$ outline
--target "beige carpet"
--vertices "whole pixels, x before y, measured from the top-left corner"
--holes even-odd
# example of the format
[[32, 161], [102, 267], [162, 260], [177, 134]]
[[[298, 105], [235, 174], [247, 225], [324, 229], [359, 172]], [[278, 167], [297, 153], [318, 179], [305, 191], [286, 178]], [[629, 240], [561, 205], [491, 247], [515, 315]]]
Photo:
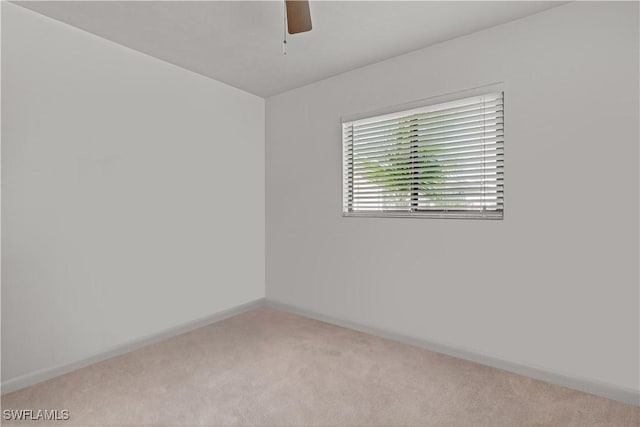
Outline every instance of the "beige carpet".
[[39, 421], [32, 425], [120, 426], [383, 426], [639, 426], [640, 408], [593, 396], [469, 362], [268, 308], [260, 308], [214, 324], [4, 396], [2, 409], [68, 409], [72, 420], [50, 423]]

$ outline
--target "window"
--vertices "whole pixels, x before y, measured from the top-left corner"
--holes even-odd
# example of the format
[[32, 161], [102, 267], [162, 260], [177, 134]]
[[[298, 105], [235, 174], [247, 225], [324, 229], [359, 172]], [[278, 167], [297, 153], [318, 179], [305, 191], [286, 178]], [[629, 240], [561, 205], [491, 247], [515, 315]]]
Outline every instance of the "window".
[[503, 215], [503, 164], [504, 148], [503, 125], [503, 92], [497, 92], [419, 108], [343, 123], [343, 213], [347, 216], [404, 216], [502, 219]]

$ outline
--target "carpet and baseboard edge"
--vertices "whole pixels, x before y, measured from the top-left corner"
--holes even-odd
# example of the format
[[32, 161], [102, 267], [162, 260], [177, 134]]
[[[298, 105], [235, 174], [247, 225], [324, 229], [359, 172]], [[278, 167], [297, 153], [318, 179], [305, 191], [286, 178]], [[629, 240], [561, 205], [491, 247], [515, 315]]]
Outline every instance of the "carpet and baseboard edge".
[[558, 385], [640, 407], [640, 391], [625, 388], [592, 380], [567, 375], [545, 369], [505, 360], [444, 344], [424, 340], [326, 315], [293, 305], [265, 298], [261, 298], [213, 314], [127, 343], [84, 359], [52, 368], [44, 369], [2, 382], [1, 387], [3, 395], [70, 372], [81, 368], [143, 347], [211, 324], [256, 308], [266, 306], [279, 310], [299, 315], [334, 325], [351, 329], [470, 361]]
[[567, 375], [546, 369], [509, 361], [448, 345], [420, 339], [326, 315], [285, 303], [266, 298], [265, 304], [270, 307], [342, 327], [422, 348], [510, 372], [546, 382], [632, 405], [640, 406], [640, 391], [625, 388], [592, 380]]
[[228, 309], [222, 310], [211, 315], [181, 324], [147, 336], [117, 346], [103, 352], [98, 353], [83, 359], [51, 368], [47, 368], [2, 382], [1, 387], [2, 395], [36, 384], [110, 358], [139, 349], [146, 346], [205, 326], [265, 305], [265, 299], [261, 298]]

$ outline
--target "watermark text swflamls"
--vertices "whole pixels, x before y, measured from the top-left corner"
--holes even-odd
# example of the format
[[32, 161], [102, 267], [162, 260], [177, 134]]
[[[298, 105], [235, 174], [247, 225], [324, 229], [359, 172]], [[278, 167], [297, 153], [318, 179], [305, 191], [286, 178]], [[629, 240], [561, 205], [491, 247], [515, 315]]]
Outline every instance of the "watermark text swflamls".
[[70, 419], [70, 415], [69, 410], [65, 409], [57, 410], [47, 410], [21, 409], [17, 410], [11, 409], [5, 409], [3, 412], [3, 419], [7, 421], [65, 421]]

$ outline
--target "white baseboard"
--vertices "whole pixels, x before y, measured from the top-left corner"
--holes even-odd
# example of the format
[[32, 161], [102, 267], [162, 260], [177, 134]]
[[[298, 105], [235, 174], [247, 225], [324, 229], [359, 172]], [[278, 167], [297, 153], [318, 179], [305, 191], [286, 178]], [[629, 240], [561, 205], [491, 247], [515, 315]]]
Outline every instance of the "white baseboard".
[[41, 370], [27, 374], [2, 382], [1, 387], [2, 395], [9, 393], [90, 365], [143, 347], [208, 325], [242, 313], [265, 305], [265, 299], [261, 298], [232, 308], [221, 311], [211, 315], [170, 328], [118, 346], [111, 349], [74, 362], [54, 367]]
[[355, 330], [388, 339], [420, 347], [435, 352], [478, 363], [568, 388], [633, 405], [640, 406], [640, 391], [625, 388], [588, 379], [580, 378], [563, 374], [546, 369], [509, 361], [463, 349], [443, 344], [415, 338], [392, 332], [321, 314], [313, 311], [269, 299], [266, 299], [266, 305], [276, 309], [307, 317], [335, 325]]
[[289, 304], [262, 298], [166, 330], [119, 346], [112, 349], [75, 362], [31, 373], [2, 382], [2, 394], [6, 394], [78, 369], [196, 329], [264, 305], [277, 309], [343, 327], [423, 348], [529, 377], [640, 407], [640, 391], [625, 388], [592, 380], [570, 376], [549, 370], [501, 359], [448, 345], [415, 338], [392, 332], [325, 315]]

